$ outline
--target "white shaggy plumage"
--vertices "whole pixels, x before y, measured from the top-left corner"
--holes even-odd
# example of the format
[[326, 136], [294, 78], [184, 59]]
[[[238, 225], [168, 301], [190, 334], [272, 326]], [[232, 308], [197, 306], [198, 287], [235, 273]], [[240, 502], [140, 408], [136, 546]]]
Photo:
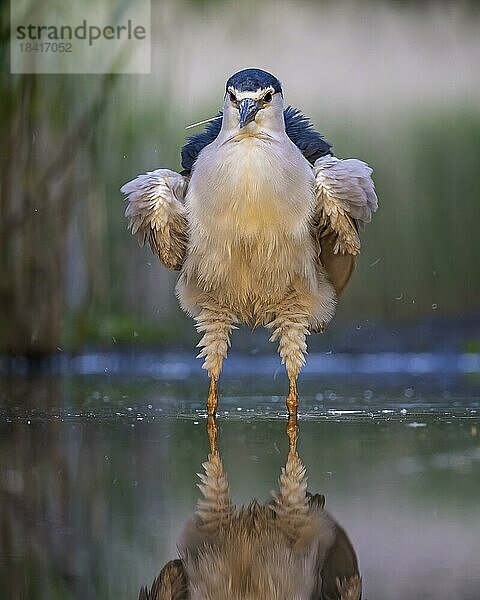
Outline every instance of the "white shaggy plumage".
[[[211, 394], [216, 398], [216, 383], [230, 343], [230, 333], [238, 323], [270, 328], [290, 378], [292, 394], [297, 394], [293, 384], [305, 360], [306, 336], [313, 331], [321, 331], [334, 315], [337, 294], [343, 290], [353, 271], [354, 257], [360, 249], [357, 225], [370, 220], [378, 205], [369, 166], [354, 159], [343, 160], [330, 156], [319, 158], [312, 167], [285, 132], [283, 95], [277, 92], [245, 127], [239, 128], [239, 110], [226, 93], [221, 131], [215, 140], [200, 151], [190, 176], [182, 176], [167, 170], [159, 170], [138, 177], [121, 188], [130, 200], [126, 212], [133, 233], [137, 233], [141, 242], [147, 241], [166, 267], [181, 270], [176, 290], [182, 308], [196, 320], [197, 330], [203, 334], [200, 354], [212, 380]], [[262, 91], [238, 92], [238, 98], [260, 98]]]

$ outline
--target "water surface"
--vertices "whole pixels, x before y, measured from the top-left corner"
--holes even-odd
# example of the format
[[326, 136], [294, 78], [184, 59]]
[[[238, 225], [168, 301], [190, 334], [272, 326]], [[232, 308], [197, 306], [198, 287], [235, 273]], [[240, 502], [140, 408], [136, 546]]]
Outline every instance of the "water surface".
[[[169, 374], [109, 369], [104, 374], [46, 373], [35, 376], [5, 375], [0, 381], [0, 502], [1, 551], [0, 560], [0, 598], [137, 598], [139, 586], [152, 580], [166, 560], [174, 557], [182, 524], [198, 500], [197, 477], [208, 451], [204, 405], [208, 381], [184, 366], [188, 361]], [[417, 371], [374, 373], [362, 370], [355, 375], [307, 372], [301, 381], [299, 454], [307, 468], [310, 491], [325, 493], [328, 509], [349, 533], [358, 555], [364, 583], [365, 599], [446, 598], [478, 599], [480, 595], [480, 449], [479, 438], [480, 382], [477, 374], [456, 369]], [[219, 418], [219, 446], [236, 503], [256, 497], [263, 502], [275, 485], [288, 450], [284, 402], [286, 383], [283, 373], [228, 367], [222, 382]]]

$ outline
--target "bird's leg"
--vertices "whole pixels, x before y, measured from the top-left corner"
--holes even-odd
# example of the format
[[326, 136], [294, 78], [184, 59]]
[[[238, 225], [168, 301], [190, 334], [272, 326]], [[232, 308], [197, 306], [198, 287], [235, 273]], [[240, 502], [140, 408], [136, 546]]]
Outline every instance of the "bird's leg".
[[207, 432], [209, 440], [210, 446], [210, 452], [212, 456], [218, 454], [218, 450], [217, 437], [218, 430], [216, 422], [216, 417], [213, 415], [209, 415], [207, 422]]
[[207, 411], [209, 418], [215, 416], [218, 405], [218, 376], [212, 375], [210, 381], [209, 393], [207, 399]]
[[209, 415], [214, 415], [218, 405], [218, 380], [224, 359], [227, 355], [228, 347], [230, 343], [229, 337], [232, 330], [236, 328], [234, 324], [236, 319], [234, 314], [228, 310], [210, 304], [203, 306], [200, 312], [195, 318], [197, 331], [204, 334], [198, 345], [202, 349], [197, 358], [206, 358], [202, 367], [207, 370], [210, 377], [210, 387], [207, 402], [207, 410]]
[[286, 400], [286, 405], [289, 412], [289, 416], [293, 416], [297, 414], [298, 404], [298, 394], [297, 390], [296, 383], [297, 376], [293, 376], [290, 378], [289, 376], [289, 393]]
[[297, 421], [297, 416], [296, 412], [289, 414], [287, 426], [286, 431], [289, 441], [289, 454], [297, 455], [298, 426]]
[[306, 337], [309, 333], [309, 320], [307, 311], [298, 300], [297, 294], [292, 291], [275, 309], [275, 318], [266, 326], [274, 331], [269, 341], [279, 340], [278, 351], [286, 367], [289, 380], [289, 392], [286, 400], [286, 404], [290, 415], [296, 414], [298, 406], [298, 397], [296, 381], [301, 368], [305, 362], [304, 355], [307, 349]]
[[279, 492], [272, 492], [274, 500], [273, 507], [279, 520], [278, 525], [290, 539], [293, 545], [301, 542], [310, 541], [310, 535], [309, 531], [313, 531], [311, 526], [309, 514], [309, 499], [307, 495], [307, 481], [306, 470], [297, 453], [298, 427], [296, 414], [290, 414], [288, 420], [286, 431], [289, 441], [289, 450], [285, 466], [282, 468], [279, 480]]
[[200, 527], [203, 531], [212, 533], [216, 531], [221, 524], [226, 522], [234, 514], [234, 507], [230, 498], [228, 481], [218, 449], [217, 436], [218, 432], [215, 416], [208, 416], [207, 425], [207, 431], [210, 447], [210, 451], [207, 462], [202, 463], [205, 473], [199, 475], [201, 482], [198, 487], [201, 490], [202, 496], [197, 503], [196, 513], [199, 518], [201, 523]]

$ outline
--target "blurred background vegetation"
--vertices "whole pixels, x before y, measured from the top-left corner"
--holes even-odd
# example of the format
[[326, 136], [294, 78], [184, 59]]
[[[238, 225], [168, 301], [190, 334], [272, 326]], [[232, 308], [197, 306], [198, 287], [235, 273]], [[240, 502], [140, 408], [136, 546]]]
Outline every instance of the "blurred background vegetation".
[[462, 342], [466, 348], [478, 348], [480, 272], [476, 265], [480, 250], [479, 222], [480, 158], [480, 36], [480, 13], [475, 2], [365, 2], [257, 1], [152, 1], [152, 75], [10, 75], [8, 67], [8, 4], [2, 6], [2, 53], [5, 65], [0, 77], [2, 153], [0, 159], [0, 353], [45, 356], [63, 350], [79, 350], [93, 344], [112, 349], [117, 344], [181, 345], [194, 339], [192, 323], [179, 312], [173, 291], [176, 275], [165, 271], [146, 248], [140, 249], [127, 231], [119, 187], [142, 171], [164, 167], [178, 170], [186, 125], [213, 115], [221, 105], [226, 77], [239, 69], [254, 65], [273, 72], [282, 80], [287, 102], [304, 110], [341, 157], [358, 157], [372, 164], [381, 208], [366, 232], [356, 275], [341, 302], [334, 327], [376, 323], [416, 329], [416, 323], [468, 323]]

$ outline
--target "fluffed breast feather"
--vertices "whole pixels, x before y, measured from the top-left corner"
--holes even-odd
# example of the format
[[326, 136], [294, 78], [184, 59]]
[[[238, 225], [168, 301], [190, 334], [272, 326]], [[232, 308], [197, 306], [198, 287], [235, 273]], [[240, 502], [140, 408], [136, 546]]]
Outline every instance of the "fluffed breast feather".
[[316, 181], [315, 186], [319, 224], [334, 231], [337, 235], [334, 252], [355, 255], [360, 252], [360, 240], [358, 234], [359, 224], [371, 222], [372, 214], [377, 210], [378, 202], [371, 176], [373, 170], [365, 163], [356, 159], [340, 159], [333, 156], [324, 156], [315, 161], [313, 169]]
[[176, 172], [166, 169], [159, 169], [139, 176], [121, 187], [121, 192], [127, 196], [128, 204], [124, 215], [128, 218], [130, 231], [136, 235], [141, 246], [148, 241], [153, 251], [167, 268], [173, 270], [180, 270], [185, 259], [188, 233], [188, 229], [185, 208], [183, 203], [187, 186], [187, 179]]

